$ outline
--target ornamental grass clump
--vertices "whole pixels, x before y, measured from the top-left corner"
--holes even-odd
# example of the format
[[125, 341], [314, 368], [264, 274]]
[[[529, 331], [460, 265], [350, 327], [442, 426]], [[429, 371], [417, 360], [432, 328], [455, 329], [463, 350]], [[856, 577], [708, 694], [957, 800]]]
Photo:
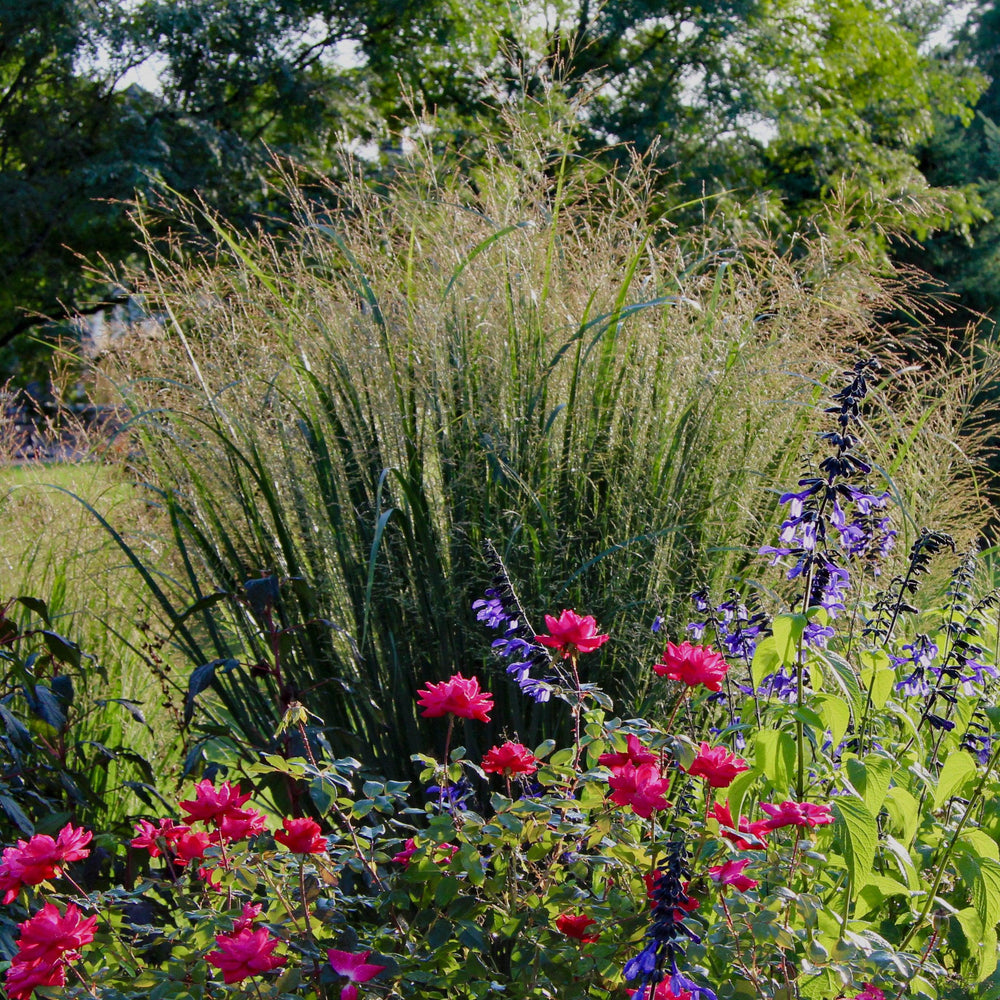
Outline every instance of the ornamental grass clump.
[[[908, 305], [902, 283], [866, 262], [860, 240], [802, 237], [790, 253], [757, 238], [735, 240], [721, 228], [679, 233], [656, 204], [648, 164], [613, 178], [575, 150], [572, 108], [545, 109], [552, 127], [539, 134], [538, 107], [511, 111], [505, 135], [486, 139], [474, 163], [434, 146], [432, 120], [377, 187], [368, 183], [358, 162], [345, 162], [344, 180], [313, 201], [308, 188], [291, 191], [299, 219], [275, 234], [243, 233], [178, 202], [155, 209], [171, 215], [170, 238], [150, 243], [151, 277], [138, 280], [150, 309], [163, 317], [163, 338], [104, 358], [101, 374], [129, 411], [142, 448], [136, 464], [170, 523], [170, 571], [124, 540], [125, 554], [170, 639], [167, 661], [180, 664], [166, 682], [183, 690], [190, 724], [202, 726], [204, 756], [229, 739], [251, 759], [257, 750], [287, 751], [272, 734], [291, 700], [306, 701], [324, 721], [337, 754], [357, 756], [383, 772], [427, 745], [433, 722], [414, 709], [418, 689], [485, 660], [476, 617], [509, 623], [499, 635], [510, 669], [540, 702], [549, 691], [538, 669], [542, 614], [583, 607], [619, 640], [596, 651], [587, 680], [628, 702], [656, 693], [650, 674], [634, 670], [647, 641], [639, 622], [663, 609], [678, 645], [684, 599], [703, 584], [718, 596], [745, 577], [782, 519], [766, 490], [795, 479], [796, 463], [821, 418], [814, 406], [843, 351], [894, 339], [885, 319]], [[913, 516], [947, 531], [978, 516], [973, 486], [978, 452], [975, 400], [991, 366], [907, 342], [886, 363], [907, 375], [868, 412], [895, 495]], [[533, 619], [488, 594], [471, 614], [468, 599], [495, 570], [482, 553], [485, 540], [493, 539]], [[550, 734], [561, 717], [503, 686], [497, 705], [529, 742]], [[463, 738], [478, 756], [502, 734], [462, 722]]]

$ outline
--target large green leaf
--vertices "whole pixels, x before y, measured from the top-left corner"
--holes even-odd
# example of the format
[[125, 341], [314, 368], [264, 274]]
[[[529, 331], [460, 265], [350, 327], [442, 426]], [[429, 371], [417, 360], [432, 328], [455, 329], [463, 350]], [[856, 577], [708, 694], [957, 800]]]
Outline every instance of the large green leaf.
[[909, 898], [911, 894], [911, 890], [899, 881], [888, 877], [870, 873], [867, 883], [858, 890], [858, 903], [854, 915], [857, 920], [864, 917], [866, 913], [878, 911], [885, 900], [894, 896], [905, 896]]
[[901, 835], [903, 843], [908, 845], [912, 840], [916, 832], [919, 822], [919, 804], [916, 798], [906, 789], [900, 786], [893, 786], [888, 791], [885, 801], [885, 805], [890, 817]]
[[774, 617], [772, 624], [772, 630], [775, 643], [775, 650], [783, 667], [790, 667], [796, 663], [801, 645], [802, 636], [808, 620], [804, 615], [796, 614], [782, 614]]
[[960, 850], [964, 850], [978, 858], [989, 859], [1000, 863], [1000, 848], [994, 839], [979, 828], [967, 828], [962, 833], [956, 846]]
[[876, 819], [862, 801], [851, 797], [843, 796], [834, 800], [832, 804], [833, 810], [840, 822], [844, 845], [844, 855], [848, 869], [852, 895], [856, 895], [860, 888], [869, 882], [878, 841], [878, 829]]
[[993, 926], [985, 926], [975, 907], [969, 907], [960, 911], [955, 915], [961, 927], [967, 943], [969, 954], [967, 973], [976, 982], [980, 982], [989, 977], [997, 967], [997, 935]]
[[784, 730], [764, 729], [756, 735], [754, 742], [756, 769], [764, 775], [781, 796], [786, 794], [791, 784], [795, 770], [796, 754], [796, 745], [792, 734]]
[[820, 657], [830, 666], [830, 670], [825, 672], [825, 676], [833, 679], [855, 713], [859, 715], [863, 706], [862, 694], [856, 671], [850, 662], [837, 654], [826, 650]]
[[749, 790], [762, 774], [757, 768], [753, 768], [737, 776], [729, 786], [725, 793], [729, 804], [734, 823], [738, 824], [739, 817], [743, 810], [743, 805]]
[[799, 994], [807, 1000], [825, 1000], [842, 992], [842, 984], [838, 977], [831, 970], [825, 969], [814, 977], [798, 981], [797, 985]]
[[759, 688], [764, 678], [778, 669], [781, 665], [781, 659], [778, 653], [775, 638], [771, 635], [758, 642], [751, 664], [751, 671], [752, 683], [755, 690]]
[[967, 751], [959, 750], [950, 754], [942, 767], [934, 794], [934, 809], [939, 809], [951, 796], [960, 795], [967, 784], [976, 777], [977, 769], [975, 760]]
[[972, 903], [985, 927], [994, 929], [1000, 918], [1000, 863], [984, 857], [979, 863], [979, 869], [972, 887]]
[[885, 800], [889, 787], [893, 770], [893, 764], [889, 758], [876, 754], [869, 754], [863, 761], [855, 758], [847, 761], [845, 766], [851, 782], [871, 813], [877, 816]]
[[862, 688], [866, 693], [866, 697], [870, 695], [871, 706], [877, 710], [882, 710], [892, 692], [896, 672], [890, 668], [884, 666], [864, 667], [860, 673], [860, 680]]
[[820, 693], [815, 696], [815, 704], [818, 713], [823, 722], [830, 731], [832, 745], [835, 749], [842, 740], [850, 723], [851, 714], [849, 705], [844, 699], [834, 695], [824, 693]]

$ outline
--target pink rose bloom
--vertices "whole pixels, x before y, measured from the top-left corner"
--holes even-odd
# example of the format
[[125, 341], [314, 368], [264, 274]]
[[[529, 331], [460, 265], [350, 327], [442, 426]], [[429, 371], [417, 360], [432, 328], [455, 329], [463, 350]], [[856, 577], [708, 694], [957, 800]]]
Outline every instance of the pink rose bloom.
[[245, 903], [242, 909], [241, 916], [234, 921], [234, 932], [238, 932], [252, 927], [253, 922], [260, 914], [263, 907], [259, 904]]
[[749, 769], [747, 762], [731, 753], [723, 746], [710, 748], [708, 742], [701, 742], [700, 751], [688, 769], [689, 775], [704, 777], [710, 786], [716, 788], [728, 787], [738, 774]]
[[708, 868], [709, 875], [717, 884], [731, 886], [741, 893], [759, 886], [759, 881], [750, 878], [742, 873], [744, 869], [750, 863], [749, 859], [727, 861], [720, 865]]
[[761, 809], [771, 817], [765, 824], [766, 829], [773, 830], [787, 826], [794, 826], [812, 828], [833, 823], [834, 818], [828, 806], [809, 803], [797, 803], [787, 799], [779, 805], [761, 803]]
[[[448, 864], [459, 851], [459, 847], [445, 843], [433, 846], [429, 848], [432, 860], [438, 864]], [[407, 868], [413, 855], [417, 852], [418, 847], [413, 837], [407, 839], [404, 849], [391, 859]]]
[[176, 838], [173, 846], [175, 853], [173, 860], [176, 865], [183, 866], [191, 861], [202, 859], [211, 843], [211, 838], [208, 833], [201, 831], [193, 831], [189, 829]]
[[[689, 991], [683, 990], [676, 995], [670, 988], [669, 979], [663, 979], [658, 982], [654, 991], [646, 991], [645, 996], [646, 1000], [691, 1000], [692, 995]], [[629, 990], [628, 995], [633, 1000], [638, 994], [640, 990]]]
[[234, 842], [256, 836], [263, 832], [266, 826], [266, 818], [262, 813], [254, 809], [245, 810], [237, 808], [225, 812], [218, 821], [218, 828], [212, 835], [212, 842], [217, 843], [221, 841]]
[[147, 850], [152, 858], [160, 856], [164, 848], [172, 849], [178, 838], [190, 830], [189, 826], [176, 824], [171, 818], [161, 818], [157, 827], [147, 820], [140, 820], [136, 828], [137, 836], [131, 840], [131, 846]]
[[222, 866], [210, 867], [203, 866], [198, 869], [197, 873], [198, 877], [202, 879], [205, 884], [206, 888], [216, 892], [222, 892], [221, 882], [223, 871]]
[[582, 943], [593, 943], [599, 940], [600, 933], [588, 934], [588, 928], [597, 922], [588, 915], [565, 912], [559, 915], [555, 921], [557, 929], [566, 936], [578, 940]]
[[578, 653], [586, 653], [596, 650], [608, 640], [609, 634], [598, 634], [596, 620], [593, 616], [580, 616], [573, 610], [563, 610], [558, 619], [545, 614], [545, 624], [549, 631], [549, 635], [538, 635], [534, 637], [536, 642], [554, 649], [566, 659]]
[[661, 661], [653, 666], [654, 672], [669, 679], [680, 681], [690, 687], [701, 685], [714, 692], [718, 692], [721, 688], [722, 681], [729, 666], [720, 654], [708, 647], [692, 645], [688, 640], [678, 645], [668, 642]]
[[882, 990], [877, 988], [872, 983], [864, 983], [863, 991], [855, 996], [852, 1000], [886, 1000], [885, 994]]
[[448, 714], [467, 719], [476, 719], [483, 722], [489, 722], [489, 713], [493, 707], [492, 694], [480, 690], [478, 678], [465, 678], [459, 672], [446, 681], [428, 684], [425, 688], [419, 690], [418, 704], [423, 708], [422, 715], [428, 718], [442, 717]]
[[28, 1000], [37, 986], [64, 986], [66, 982], [66, 963], [60, 960], [50, 963], [43, 962], [23, 963], [15, 959], [7, 970], [5, 977], [5, 984], [7, 995], [11, 1000]]
[[245, 927], [228, 935], [221, 934], [216, 936], [218, 950], [205, 955], [207, 961], [221, 971], [226, 984], [237, 983], [249, 977], [261, 974], [285, 964], [287, 957], [272, 955], [273, 950], [281, 941], [270, 936], [265, 928]]
[[665, 795], [670, 783], [669, 779], [663, 778], [657, 765], [651, 763], [638, 766], [627, 764], [609, 777], [609, 783], [613, 791], [611, 801], [619, 805], [631, 807], [636, 814], [643, 818], [649, 818], [654, 811], [668, 808], [670, 804], [666, 799]]
[[532, 774], [537, 770], [538, 760], [530, 750], [522, 744], [508, 741], [500, 746], [494, 746], [485, 754], [482, 764], [483, 770], [489, 773], [501, 774], [507, 777], [520, 774]]
[[46, 903], [42, 908], [20, 926], [21, 933], [18, 942], [18, 953], [14, 961], [23, 964], [43, 963], [51, 966], [63, 958], [69, 959], [77, 957], [80, 948], [93, 940], [98, 917], [84, 918], [78, 908], [72, 903], [68, 904], [64, 916], [53, 903]]
[[209, 780], [205, 779], [196, 784], [195, 799], [179, 802], [181, 809], [187, 814], [185, 818], [190, 821], [202, 821], [208, 824], [218, 824], [227, 813], [240, 810], [243, 804], [249, 800], [251, 793], [242, 794], [238, 784], [224, 782], [216, 789]]
[[411, 859], [418, 849], [413, 837], [407, 839], [403, 850], [392, 857], [391, 861], [402, 864], [405, 867], [409, 865]]
[[54, 839], [48, 835], [36, 834], [27, 841], [19, 840], [17, 845], [4, 849], [0, 866], [0, 887], [5, 893], [3, 901], [6, 905], [15, 899], [23, 885], [36, 885], [60, 875], [66, 863], [82, 859], [88, 856], [90, 852], [86, 846], [93, 837], [90, 831], [67, 824]]
[[12, 874], [7, 864], [0, 864], [0, 890], [3, 894], [3, 904], [10, 904], [18, 895], [22, 887], [21, 881]]
[[348, 984], [343, 987], [341, 993], [341, 1000], [356, 1000], [358, 992], [355, 984], [367, 982], [385, 970], [386, 966], [366, 962], [370, 951], [355, 954], [328, 948], [328, 959], [334, 971], [338, 974], [348, 979]]
[[[720, 829], [720, 836], [731, 841], [741, 850], [762, 850], [766, 849], [765, 839], [770, 829], [766, 820], [762, 820], [751, 823], [746, 816], [740, 816], [738, 825], [734, 823], [728, 801], [723, 804], [715, 803], [710, 814], [718, 821], [720, 827], [729, 829]], [[753, 840], [741, 838], [738, 833], [748, 834]]]
[[327, 852], [327, 843], [318, 824], [310, 818], [284, 818], [282, 822], [284, 830], [275, 833], [275, 840], [287, 847], [289, 851], [300, 854], [323, 853]]
[[657, 754], [645, 747], [635, 735], [628, 734], [626, 738], [626, 750], [622, 752], [610, 752], [600, 755], [598, 759], [598, 764], [609, 767], [613, 772], [618, 770], [627, 764], [638, 765], [657, 762]]

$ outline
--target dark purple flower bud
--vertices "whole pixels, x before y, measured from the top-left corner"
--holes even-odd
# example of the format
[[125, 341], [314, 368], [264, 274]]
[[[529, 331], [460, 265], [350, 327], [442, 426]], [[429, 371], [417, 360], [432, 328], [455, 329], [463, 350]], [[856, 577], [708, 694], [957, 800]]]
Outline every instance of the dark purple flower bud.
[[509, 617], [502, 599], [494, 588], [486, 589], [484, 598], [473, 602], [472, 607], [476, 612], [477, 619], [491, 628], [499, 628], [505, 626]]
[[631, 980], [640, 976], [649, 977], [655, 972], [657, 963], [657, 942], [650, 942], [639, 954], [626, 963], [623, 970], [626, 979]]
[[952, 731], [955, 727], [955, 722], [933, 714], [928, 713], [926, 716], [927, 721], [935, 728], [942, 729], [946, 731]]

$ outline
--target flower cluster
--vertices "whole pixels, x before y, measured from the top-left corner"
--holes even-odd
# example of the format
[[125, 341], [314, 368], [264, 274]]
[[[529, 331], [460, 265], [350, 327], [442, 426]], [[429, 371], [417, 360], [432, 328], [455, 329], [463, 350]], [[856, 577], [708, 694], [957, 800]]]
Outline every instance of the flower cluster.
[[653, 812], [670, 808], [666, 793], [670, 786], [670, 780], [662, 775], [657, 755], [642, 745], [636, 736], [628, 734], [624, 752], [608, 752], [598, 757], [598, 763], [610, 769], [609, 784], [612, 791], [610, 800], [617, 805], [630, 807], [635, 814], [643, 818], [649, 818]]
[[92, 832], [66, 824], [55, 838], [42, 834], [33, 835], [28, 841], [19, 840], [16, 846], [5, 849], [0, 862], [0, 890], [4, 891], [3, 904], [9, 904], [14, 900], [24, 886], [35, 886], [61, 875], [67, 864], [87, 857], [90, 852], [86, 846], [92, 839]]
[[[155, 826], [148, 820], [139, 820], [131, 846], [148, 851], [153, 858], [163, 855], [170, 867], [185, 867], [188, 863], [205, 861], [210, 847], [214, 845], [228, 845], [258, 836], [265, 831], [265, 817], [259, 810], [242, 808], [250, 798], [250, 793], [243, 793], [238, 785], [224, 782], [217, 787], [207, 779], [196, 784], [194, 798], [178, 803], [187, 823], [178, 824], [169, 818], [161, 818]], [[218, 868], [227, 867], [224, 852], [216, 865], [206, 864], [199, 867], [198, 874], [211, 884]], [[193, 823], [206, 825], [207, 830], [193, 829]]]
[[[16, 953], [5, 975], [5, 986], [10, 1000], [26, 1000], [37, 986], [65, 986], [67, 964], [79, 957], [79, 948], [93, 940], [96, 917], [84, 918], [76, 906], [70, 903], [63, 914], [53, 903], [47, 903], [32, 916], [21, 924]], [[5, 849], [0, 862], [0, 887], [4, 892], [3, 904], [11, 904], [25, 886], [39, 886], [63, 875], [67, 864], [89, 857], [92, 832], [66, 824], [54, 838], [44, 834], [35, 834], [28, 840], [19, 840], [16, 845]]]
[[504, 564], [493, 544], [487, 540], [484, 544], [485, 555], [494, 570], [493, 585], [486, 590], [484, 597], [473, 602], [472, 606], [477, 618], [491, 629], [503, 631], [503, 635], [491, 644], [497, 654], [509, 661], [505, 671], [513, 677], [523, 693], [540, 703], [549, 701], [552, 689], [550, 677], [540, 677], [537, 673], [547, 671], [551, 666], [551, 659], [544, 646], [535, 642], [535, 633], [529, 626], [512, 587]]
[[734, 591], [730, 591], [724, 601], [714, 607], [710, 601], [708, 591], [703, 589], [691, 594], [691, 600], [699, 619], [687, 624], [686, 630], [694, 641], [701, 641], [710, 630], [715, 635], [718, 645], [731, 657], [749, 664], [753, 657], [759, 639], [770, 632], [767, 616], [759, 610], [752, 612]]
[[78, 908], [70, 902], [63, 915], [53, 903], [47, 903], [20, 926], [20, 934], [17, 944], [18, 949], [6, 974], [5, 983], [8, 996], [13, 1000], [26, 1000], [37, 986], [65, 986], [67, 963], [78, 958], [80, 948], [94, 940], [97, 917], [84, 918]]
[[[610, 642], [595, 618], [567, 608], [545, 618], [545, 632], [530, 630], [503, 569], [473, 611], [487, 627], [504, 632], [493, 644], [526, 695], [541, 702], [551, 692], [573, 711], [573, 746], [546, 739], [534, 752], [512, 732], [484, 751], [450, 750], [456, 720], [490, 723], [495, 701], [476, 676], [454, 675], [419, 688], [420, 714], [447, 727], [444, 756], [413, 755], [423, 768], [414, 801], [356, 763], [263, 759], [248, 771], [280, 775], [281, 787], [326, 798], [333, 834], [309, 817], [283, 818], [272, 832], [238, 784], [200, 781], [173, 818], [143, 819], [131, 843], [160, 863], [158, 900], [182, 900], [170, 960], [172, 983], [182, 962], [201, 963], [186, 981], [245, 982], [262, 997], [289, 991], [359, 1000], [359, 990], [390, 970], [403, 996], [441, 979], [448, 995], [463, 996], [470, 981], [521, 996], [615, 991], [623, 975], [633, 1000], [717, 1000], [709, 984], [732, 979], [737, 993], [773, 998], [789, 992], [882, 1000], [894, 967], [930, 979], [941, 935], [931, 913], [938, 900], [953, 910], [955, 938], [963, 946], [1000, 904], [989, 864], [994, 853], [985, 795], [1000, 757], [987, 682], [998, 674], [989, 657], [996, 626], [958, 590], [937, 631], [927, 614], [906, 646], [891, 633], [916, 586], [910, 574], [891, 583], [883, 607], [846, 593], [856, 566], [875, 572], [894, 535], [884, 514], [889, 497], [847, 481], [870, 473], [853, 432], [873, 369], [867, 361], [856, 366], [834, 409], [839, 425], [820, 473], [781, 498], [788, 508], [778, 547], [762, 550], [792, 564], [788, 576], [805, 584], [797, 608], [771, 617], [731, 590], [717, 606], [703, 590], [693, 595], [697, 615], [679, 643], [668, 642], [651, 671], [663, 681], [635, 686], [637, 699], [664, 712], [665, 724], [629, 717], [579, 677], [579, 659]], [[0, 886], [8, 903], [23, 895], [37, 910], [22, 926], [5, 984], [13, 1000], [76, 977], [95, 994], [109, 983], [86, 983], [83, 971], [107, 966], [80, 951], [94, 941], [96, 922], [64, 899], [35, 902], [70, 862], [87, 857], [90, 833], [67, 826], [55, 837], [36, 836], [2, 852]], [[936, 864], [907, 866], [905, 886], [891, 877], [860, 885], [852, 870], [888, 842], [900, 862], [926, 848]], [[955, 967], [983, 982], [989, 957], [959, 958]], [[934, 787], [939, 755], [956, 760], [947, 785]], [[965, 836], [961, 865], [949, 856], [959, 836], [940, 836], [948, 822]], [[640, 943], [625, 938], [648, 905], [648, 923]], [[882, 712], [904, 735], [875, 728]], [[937, 542], [931, 539], [916, 547], [915, 566]], [[109, 918], [115, 931], [132, 918], [124, 911]], [[628, 948], [620, 975], [611, 963]], [[975, 693], [975, 707], [958, 700], [961, 693]], [[353, 799], [354, 776], [365, 796]]]
[[878, 571], [879, 562], [892, 548], [896, 535], [887, 517], [880, 514], [890, 501], [889, 492], [871, 493], [848, 481], [857, 474], [868, 476], [872, 471], [870, 463], [857, 454], [858, 439], [852, 431], [878, 365], [873, 359], [858, 362], [847, 375], [847, 385], [832, 397], [836, 405], [828, 410], [836, 415], [838, 428], [821, 436], [834, 450], [820, 464], [821, 475], [802, 478], [798, 484], [802, 489], [781, 494], [779, 503], [789, 504], [788, 514], [779, 531], [779, 546], [762, 546], [759, 553], [770, 555], [772, 564], [790, 556], [795, 562], [787, 572], [788, 579], [802, 578], [806, 583], [805, 608], [821, 607], [833, 618], [845, 610], [844, 599], [850, 585], [850, 575], [845, 563], [862, 561], [874, 572]]
[[671, 992], [677, 996], [687, 993], [696, 1000], [717, 1000], [716, 994], [710, 989], [700, 985], [679, 970], [676, 960], [684, 954], [686, 941], [700, 942], [700, 937], [683, 923], [685, 914], [697, 908], [697, 901], [688, 895], [687, 888], [689, 872], [686, 850], [680, 841], [672, 840], [665, 845], [665, 861], [655, 877], [650, 894], [653, 903], [651, 923], [647, 935], [648, 943], [639, 955], [628, 961], [623, 970], [627, 980], [641, 979], [642, 985], [633, 996], [638, 1000], [645, 1000], [647, 990], [651, 985], [653, 997], [660, 982], [667, 979]]

